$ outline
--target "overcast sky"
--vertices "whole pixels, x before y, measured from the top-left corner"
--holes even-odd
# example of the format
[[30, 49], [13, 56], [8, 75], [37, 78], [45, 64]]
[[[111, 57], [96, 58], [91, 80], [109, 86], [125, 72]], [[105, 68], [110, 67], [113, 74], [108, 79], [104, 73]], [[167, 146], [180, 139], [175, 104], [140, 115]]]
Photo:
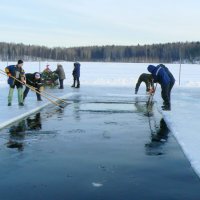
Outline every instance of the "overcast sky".
[[94, 45], [129, 45], [146, 44], [185, 41], [200, 41], [200, 0], [17, 0], [0, 0], [0, 16], [1, 22], [0, 37], [0, 41], [5, 42], [10, 42], [30, 44], [43, 45], [51, 47], [55, 46], [68, 47]]

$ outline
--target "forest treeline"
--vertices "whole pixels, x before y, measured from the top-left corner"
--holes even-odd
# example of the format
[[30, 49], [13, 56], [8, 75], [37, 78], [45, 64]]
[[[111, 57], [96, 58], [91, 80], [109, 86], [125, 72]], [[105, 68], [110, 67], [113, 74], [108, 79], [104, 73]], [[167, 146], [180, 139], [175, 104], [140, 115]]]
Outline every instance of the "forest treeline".
[[99, 46], [77, 47], [65, 48], [57, 47], [51, 48], [43, 46], [31, 45], [20, 44], [0, 42], [0, 61], [13, 61], [19, 59], [23, 59], [27, 61], [42, 61], [46, 60], [69, 61], [89, 61], [112, 62], [143, 62], [154, 63], [152, 62], [161, 63], [159, 62], [168, 63], [179, 62], [181, 58], [181, 61], [187, 63], [195, 63], [200, 61], [200, 42], [169, 43], [161, 44], [144, 45], [126, 46], [117, 46], [113, 45], [109, 46]]

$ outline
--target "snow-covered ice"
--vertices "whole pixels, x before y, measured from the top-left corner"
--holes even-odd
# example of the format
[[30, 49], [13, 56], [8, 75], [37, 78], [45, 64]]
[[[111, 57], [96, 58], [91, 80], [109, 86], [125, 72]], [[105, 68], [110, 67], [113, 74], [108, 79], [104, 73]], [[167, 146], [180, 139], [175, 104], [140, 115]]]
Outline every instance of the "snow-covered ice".
[[[199, 110], [200, 112], [200, 106], [199, 101], [200, 97], [199, 88], [185, 88], [181, 87], [179, 88], [175, 88], [173, 94], [172, 107], [172, 111], [170, 112], [162, 112], [164, 118], [170, 129], [174, 135], [181, 146], [185, 154], [188, 158], [193, 168], [200, 177], [200, 159], [199, 154], [200, 156], [200, 128], [199, 121], [200, 115]], [[158, 103], [158, 109], [160, 109], [160, 103]]]
[[[200, 124], [199, 126], [200, 106], [199, 102], [200, 96], [200, 66], [196, 64], [195, 65], [189, 64], [183, 64], [181, 70], [181, 84], [179, 87], [179, 64], [166, 64], [166, 65], [174, 75], [176, 79], [176, 83], [172, 91], [172, 111], [168, 112], [162, 112], [163, 115], [170, 129], [176, 138], [197, 174], [200, 176]], [[99, 85], [111, 87], [113, 86], [124, 87], [128, 87], [132, 88], [129, 95], [133, 95], [135, 84], [138, 78], [141, 73], [147, 72], [146, 68], [149, 65], [144, 63], [137, 64], [127, 63], [93, 63], [81, 62], [81, 86], [88, 85], [94, 86]], [[0, 83], [1, 93], [0, 102], [2, 115], [0, 117], [0, 127], [1, 127], [10, 120], [16, 120], [16, 117], [23, 117], [23, 115], [19, 116], [21, 114], [29, 114], [41, 108], [48, 102], [39, 103], [35, 102], [35, 94], [29, 94], [29, 103], [23, 108], [18, 108], [16, 96], [12, 101], [16, 103], [10, 108], [7, 107], [7, 97], [8, 87], [6, 84], [6, 77], [0, 74]], [[66, 74], [67, 79], [65, 80], [66, 90], [61, 92], [55, 89], [56, 95], [61, 96], [65, 93], [72, 93], [70, 86], [72, 82], [72, 76], [73, 62], [63, 62], [63, 64]], [[44, 69], [47, 62], [29, 62], [31, 63], [24, 62], [24, 68], [26, 72], [31, 72], [40, 71]], [[159, 103], [157, 104], [159, 111], [162, 101], [160, 95], [160, 87], [158, 87], [155, 97], [155, 100]], [[142, 84], [138, 94], [143, 95], [145, 91], [144, 84]], [[56, 62], [51, 62], [49, 67], [53, 70], [56, 70]], [[0, 65], [0, 69], [4, 69], [7, 63], [3, 61]], [[118, 96], [121, 94], [113, 94], [112, 89], [110, 95], [114, 95]], [[7, 64], [16, 64], [13, 61]]]

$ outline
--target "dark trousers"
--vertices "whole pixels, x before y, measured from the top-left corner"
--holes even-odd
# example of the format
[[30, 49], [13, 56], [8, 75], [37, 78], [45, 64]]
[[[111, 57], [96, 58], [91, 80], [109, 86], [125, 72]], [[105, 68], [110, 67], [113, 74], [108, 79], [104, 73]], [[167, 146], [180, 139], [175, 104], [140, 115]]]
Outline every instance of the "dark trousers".
[[171, 106], [170, 99], [171, 90], [170, 89], [170, 84], [166, 84], [168, 85], [161, 85], [161, 90], [162, 88], [161, 94], [162, 98], [164, 102], [163, 101], [164, 106], [170, 107]]
[[145, 82], [146, 86], [146, 92], [149, 92], [150, 88], [151, 84], [150, 86], [150, 83]]
[[22, 88], [23, 88], [23, 87], [22, 83], [18, 82], [19, 81], [14, 81], [14, 84], [9, 86], [11, 87], [9, 88], [13, 88], [14, 89], [16, 85], [17, 89]]
[[169, 100], [171, 103], [171, 91], [175, 83], [176, 82], [171, 82], [169, 88], [168, 97], [169, 95]]
[[63, 89], [64, 88], [63, 85], [64, 80], [63, 79], [59, 79], [60, 87], [60, 89]]
[[80, 87], [80, 82], [79, 77], [74, 77], [74, 81], [73, 86], [75, 87], [77, 81], [77, 87]]
[[[23, 94], [23, 100], [26, 98], [29, 92], [30, 88], [26, 87]], [[37, 93], [36, 92], [37, 100], [41, 100], [41, 95]], [[38, 88], [35, 90], [39, 92], [39, 89]]]

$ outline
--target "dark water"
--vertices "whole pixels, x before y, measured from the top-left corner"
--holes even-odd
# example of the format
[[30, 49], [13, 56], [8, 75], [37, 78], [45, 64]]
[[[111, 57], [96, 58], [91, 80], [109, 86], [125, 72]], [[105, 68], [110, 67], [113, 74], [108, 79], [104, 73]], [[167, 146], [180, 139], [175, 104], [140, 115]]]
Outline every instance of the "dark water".
[[0, 200], [13, 200], [34, 199], [63, 200], [67, 199], [71, 200], [104, 200], [108, 199], [123, 200], [144, 200], [148, 199], [169, 200], [195, 200], [200, 199], [200, 184], [199, 179], [194, 173], [176, 141], [168, 129], [163, 119], [157, 114], [147, 111], [144, 97], [132, 98], [124, 95], [130, 92], [128, 88], [122, 92], [120, 88], [112, 89], [111, 95], [108, 88], [99, 88], [91, 91], [82, 89], [68, 100], [71, 104], [67, 106], [63, 111], [54, 107], [49, 107], [40, 112], [1, 131], [0, 139], [1, 143], [0, 152]]

